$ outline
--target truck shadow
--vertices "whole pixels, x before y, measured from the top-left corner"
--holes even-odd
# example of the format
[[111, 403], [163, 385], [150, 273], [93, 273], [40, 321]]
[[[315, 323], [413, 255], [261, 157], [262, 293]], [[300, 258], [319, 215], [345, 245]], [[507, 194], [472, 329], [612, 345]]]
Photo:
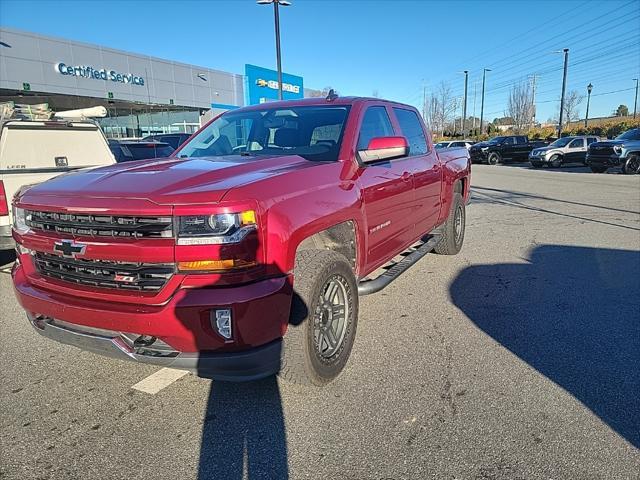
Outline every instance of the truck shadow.
[[640, 446], [640, 253], [636, 251], [554, 245], [543, 245], [532, 250], [528, 263], [469, 266], [459, 274], [450, 286], [450, 294], [453, 301], [479, 328], [514, 354], [568, 392], [635, 447]]
[[16, 258], [15, 250], [11, 249], [12, 250], [0, 250], [0, 271], [10, 270], [11, 267]]

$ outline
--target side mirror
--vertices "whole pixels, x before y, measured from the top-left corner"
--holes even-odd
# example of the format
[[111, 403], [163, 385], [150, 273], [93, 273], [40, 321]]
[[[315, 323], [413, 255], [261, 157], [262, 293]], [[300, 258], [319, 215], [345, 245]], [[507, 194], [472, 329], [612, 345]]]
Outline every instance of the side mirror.
[[383, 160], [388, 160], [407, 156], [409, 153], [409, 147], [406, 138], [402, 136], [390, 136], [386, 137], [376, 137], [371, 139], [366, 150], [359, 150], [358, 153], [360, 160], [364, 163], [371, 163]]

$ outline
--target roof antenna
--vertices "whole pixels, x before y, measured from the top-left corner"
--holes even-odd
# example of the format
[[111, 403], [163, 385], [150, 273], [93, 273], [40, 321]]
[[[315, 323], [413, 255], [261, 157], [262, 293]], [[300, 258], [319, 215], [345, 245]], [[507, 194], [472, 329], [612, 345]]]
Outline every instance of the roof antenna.
[[326, 97], [326, 101], [329, 102], [331, 102], [338, 98], [338, 95], [335, 93], [334, 89], [330, 89]]

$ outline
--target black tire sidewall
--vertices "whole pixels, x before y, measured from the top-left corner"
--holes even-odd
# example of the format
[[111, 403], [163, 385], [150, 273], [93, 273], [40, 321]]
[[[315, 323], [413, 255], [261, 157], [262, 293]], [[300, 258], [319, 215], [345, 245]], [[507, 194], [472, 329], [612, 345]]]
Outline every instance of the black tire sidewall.
[[629, 157], [624, 164], [622, 168], [623, 173], [626, 174], [636, 174], [638, 173], [634, 171], [630, 171], [629, 165], [630, 167], [631, 162], [636, 162], [640, 161], [637, 155], [630, 155]]
[[[498, 165], [501, 161], [501, 157], [499, 153], [495, 152], [492, 152], [488, 155], [487, 162], [490, 165]], [[495, 159], [494, 163], [491, 159]]]
[[563, 160], [561, 156], [557, 154], [553, 154], [549, 161], [550, 166], [554, 168], [558, 168], [562, 166]]

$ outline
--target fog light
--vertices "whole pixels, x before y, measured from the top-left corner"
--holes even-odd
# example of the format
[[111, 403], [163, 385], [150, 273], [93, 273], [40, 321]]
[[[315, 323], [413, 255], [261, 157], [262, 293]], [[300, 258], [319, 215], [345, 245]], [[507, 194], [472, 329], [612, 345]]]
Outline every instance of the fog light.
[[225, 339], [231, 339], [232, 335], [232, 318], [231, 309], [216, 309], [211, 312], [211, 324], [215, 331]]

